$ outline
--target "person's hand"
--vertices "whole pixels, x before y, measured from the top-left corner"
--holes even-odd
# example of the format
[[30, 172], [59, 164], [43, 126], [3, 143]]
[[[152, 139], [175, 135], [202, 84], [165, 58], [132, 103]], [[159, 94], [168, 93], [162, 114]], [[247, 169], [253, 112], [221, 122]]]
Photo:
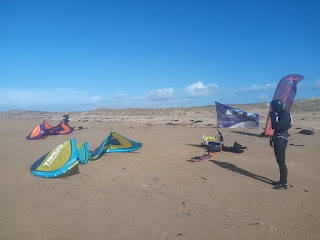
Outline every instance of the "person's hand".
[[277, 115], [277, 113], [273, 111], [269, 113], [270, 116], [273, 120]]
[[273, 149], [274, 144], [273, 146], [272, 136], [269, 141], [270, 147], [272, 147]]

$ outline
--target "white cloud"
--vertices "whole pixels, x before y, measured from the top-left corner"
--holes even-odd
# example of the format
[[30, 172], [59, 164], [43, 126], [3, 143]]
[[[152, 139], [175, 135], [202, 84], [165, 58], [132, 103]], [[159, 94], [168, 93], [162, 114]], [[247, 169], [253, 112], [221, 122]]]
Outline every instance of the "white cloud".
[[219, 91], [219, 88], [217, 84], [211, 84], [205, 85], [200, 81], [190, 85], [185, 88], [185, 91], [188, 97], [195, 98], [212, 95], [217, 92], [218, 89]]
[[[175, 90], [171, 87], [164, 88], [151, 91], [146, 94], [131, 96], [121, 92], [116, 94], [104, 93], [97, 95], [97, 91], [93, 94], [79, 90], [62, 88], [46, 90], [40, 89], [8, 89], [0, 88], [0, 111], [7, 110], [28, 110], [51, 111], [81, 111], [92, 110], [100, 108], [139, 108], [144, 107], [148, 108], [165, 107], [198, 106], [212, 104], [213, 100], [225, 103], [245, 103], [265, 101], [269, 101], [273, 96], [277, 83], [255, 84], [248, 86], [244, 86], [240, 88], [232, 87], [231, 88], [221, 87], [214, 83], [205, 85], [203, 82], [199, 81], [180, 89]], [[299, 86], [299, 97], [313, 97], [316, 93], [319, 97], [320, 79], [318, 81], [306, 83], [305, 91], [302, 83]]]
[[68, 89], [55, 89], [51, 91], [46, 90], [32, 89], [0, 89], [0, 110], [18, 109], [33, 110], [37, 110], [48, 111], [58, 109], [65, 110], [69, 110], [70, 106], [77, 105], [77, 103], [82, 96], [87, 93]]
[[173, 88], [169, 87], [169, 88], [160, 89], [149, 92], [149, 99], [156, 101], [168, 100], [169, 99], [173, 98], [175, 91], [174, 92]]
[[126, 97], [126, 95], [122, 93], [117, 93], [119, 94], [116, 94], [114, 98], [120, 100], [121, 99], [125, 99]]
[[103, 102], [105, 99], [101, 97], [97, 96], [93, 96], [87, 99], [81, 101], [87, 101], [94, 104], [97, 103]]
[[270, 96], [267, 94], [261, 94], [258, 99], [262, 101], [269, 101], [270, 100]]
[[268, 83], [264, 85], [260, 85], [254, 84], [248, 87], [248, 91], [262, 91], [273, 90], [277, 87], [277, 83]]
[[277, 83], [268, 83], [264, 85], [260, 85], [254, 84], [246, 87], [238, 88], [235, 89], [231, 91], [236, 94], [242, 93], [263, 92], [273, 90], [275, 90], [277, 86]]

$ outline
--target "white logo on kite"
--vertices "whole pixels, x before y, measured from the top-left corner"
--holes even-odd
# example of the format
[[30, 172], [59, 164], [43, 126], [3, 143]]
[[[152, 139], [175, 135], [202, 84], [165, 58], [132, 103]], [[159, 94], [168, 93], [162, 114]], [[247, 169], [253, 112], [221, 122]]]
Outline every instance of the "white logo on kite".
[[45, 161], [44, 165], [46, 166], [50, 166], [57, 156], [65, 146], [67, 143], [68, 142], [64, 142], [64, 143], [59, 145], [52, 153], [49, 158]]

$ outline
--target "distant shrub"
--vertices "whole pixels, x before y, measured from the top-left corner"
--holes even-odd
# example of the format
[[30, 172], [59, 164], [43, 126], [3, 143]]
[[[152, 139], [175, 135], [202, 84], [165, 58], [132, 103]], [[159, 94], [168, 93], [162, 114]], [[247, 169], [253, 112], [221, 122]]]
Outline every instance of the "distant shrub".
[[298, 111], [320, 111], [320, 98], [316, 98], [312, 99], [305, 99], [297, 101], [295, 101], [291, 109], [291, 111], [295, 112]]

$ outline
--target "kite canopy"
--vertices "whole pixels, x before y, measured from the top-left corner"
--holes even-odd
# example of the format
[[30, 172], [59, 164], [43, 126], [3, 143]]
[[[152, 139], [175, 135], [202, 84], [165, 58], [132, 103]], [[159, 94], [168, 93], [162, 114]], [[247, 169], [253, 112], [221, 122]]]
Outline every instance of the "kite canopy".
[[43, 156], [30, 166], [30, 171], [36, 176], [46, 178], [51, 178], [58, 177], [67, 172], [79, 164], [87, 164], [88, 160], [95, 160], [101, 158], [105, 153], [120, 152], [131, 152], [137, 150], [142, 147], [142, 144], [129, 139], [115, 132], [111, 132], [104, 140], [99, 147], [92, 151], [90, 150], [87, 142], [81, 143], [76, 143], [75, 138], [72, 138], [59, 145], [55, 148]]
[[99, 158], [104, 154], [106, 153], [121, 152], [131, 152], [137, 150], [141, 148], [142, 144], [129, 139], [113, 131], [112, 131], [95, 150], [91, 151], [90, 152], [90, 158], [91, 160], [95, 160]]
[[[280, 80], [276, 89], [272, 100], [279, 99], [283, 101], [284, 103], [284, 107], [285, 111], [290, 112], [291, 107], [292, 107], [297, 90], [297, 84], [303, 80], [304, 76], [297, 74], [291, 74], [284, 77]], [[274, 131], [271, 127], [271, 121], [270, 114], [269, 114], [272, 110], [272, 107], [270, 106], [264, 133], [261, 135], [266, 136], [272, 136], [274, 132]]]
[[50, 178], [57, 177], [65, 173], [80, 163], [84, 164], [88, 161], [84, 158], [88, 158], [85, 150], [85, 143], [78, 145], [79, 151], [78, 150], [76, 142], [74, 138], [73, 138], [59, 145], [48, 153], [43, 156], [38, 160], [30, 167], [30, 171], [36, 176], [46, 178]]
[[26, 138], [29, 140], [41, 139], [49, 135], [62, 135], [69, 134], [74, 131], [74, 128], [67, 125], [62, 122], [57, 125], [58, 126], [53, 127], [45, 121], [43, 121], [43, 123], [38, 125]]

